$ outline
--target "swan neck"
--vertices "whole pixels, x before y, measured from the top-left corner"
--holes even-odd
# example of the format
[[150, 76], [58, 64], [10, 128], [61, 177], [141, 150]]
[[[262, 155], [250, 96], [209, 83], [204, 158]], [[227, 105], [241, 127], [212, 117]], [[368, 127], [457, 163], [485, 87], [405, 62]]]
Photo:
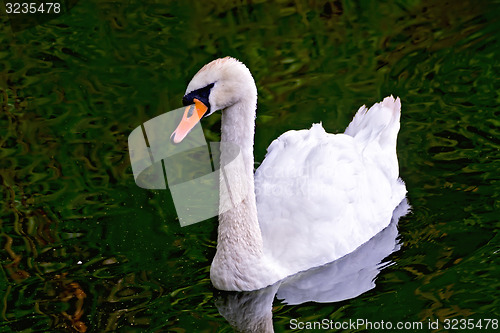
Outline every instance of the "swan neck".
[[[221, 144], [222, 148], [221, 155], [221, 175], [220, 180], [221, 194], [217, 250], [212, 269], [220, 268], [221, 272], [231, 271], [231, 265], [238, 262], [242, 265], [257, 262], [262, 257], [263, 243], [261, 232], [258, 221], [254, 188], [253, 159], [255, 104], [239, 103], [232, 106], [223, 111], [221, 121], [222, 131]], [[238, 146], [240, 152], [240, 162], [234, 163], [234, 154], [230, 154], [223, 148], [227, 144], [231, 147]], [[227, 201], [228, 196], [237, 199], [232, 202], [232, 206], [228, 210]]]
[[246, 103], [241, 102], [239, 103], [227, 108], [222, 112], [221, 121], [221, 143], [229, 143], [237, 145], [241, 150], [247, 166], [251, 166], [253, 172], [253, 152], [255, 123], [255, 106], [249, 105]]
[[[239, 95], [240, 99], [222, 111], [221, 126], [220, 187], [219, 220], [217, 250], [211, 266], [211, 278], [216, 288], [224, 290], [255, 290], [269, 285], [268, 281], [262, 281], [262, 275], [267, 269], [264, 252], [263, 240], [258, 220], [254, 184], [254, 159], [253, 155], [255, 120], [257, 100], [257, 89], [249, 71], [247, 79], [237, 90], [244, 93]], [[233, 151], [237, 151], [236, 158]]]

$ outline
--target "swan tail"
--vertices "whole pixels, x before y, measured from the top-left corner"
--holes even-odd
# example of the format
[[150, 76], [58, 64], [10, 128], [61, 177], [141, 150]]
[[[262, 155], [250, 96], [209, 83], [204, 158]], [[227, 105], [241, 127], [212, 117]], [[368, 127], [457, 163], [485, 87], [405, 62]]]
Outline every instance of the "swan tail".
[[400, 123], [400, 119], [401, 103], [399, 97], [395, 99], [392, 95], [385, 98], [382, 102], [374, 104], [369, 110], [363, 105], [357, 112], [349, 125], [346, 129], [344, 133], [353, 137], [358, 141], [363, 142], [367, 145], [372, 143], [377, 142], [383, 150], [388, 149], [395, 150], [396, 146], [397, 135], [399, 131]]

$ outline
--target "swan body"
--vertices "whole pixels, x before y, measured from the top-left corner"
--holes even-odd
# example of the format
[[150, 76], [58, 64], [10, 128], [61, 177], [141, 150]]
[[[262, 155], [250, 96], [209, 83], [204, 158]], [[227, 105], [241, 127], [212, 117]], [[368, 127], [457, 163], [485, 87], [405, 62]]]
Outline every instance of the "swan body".
[[[219, 214], [217, 251], [211, 266], [210, 276], [215, 287], [222, 290], [247, 291], [263, 288], [293, 274], [334, 261], [352, 252], [389, 225], [393, 211], [406, 196], [406, 188], [399, 175], [396, 145], [401, 106], [399, 98], [388, 97], [368, 109], [362, 105], [343, 134], [327, 134], [321, 124], [313, 124], [309, 130], [288, 131], [272, 142], [262, 163], [254, 174], [253, 144], [257, 97], [257, 91], [252, 75], [246, 66], [234, 58], [227, 57], [213, 61], [202, 68], [189, 83], [183, 102], [187, 105], [195, 102], [197, 119], [222, 109], [221, 130], [221, 144], [230, 143], [239, 146], [244, 166], [236, 171], [221, 174], [221, 193], [225, 184], [231, 184], [231, 190], [244, 192], [244, 199], [232, 208]], [[173, 142], [180, 142], [190, 130], [180, 126], [172, 135]], [[221, 165], [227, 165], [229, 157], [221, 150]]]

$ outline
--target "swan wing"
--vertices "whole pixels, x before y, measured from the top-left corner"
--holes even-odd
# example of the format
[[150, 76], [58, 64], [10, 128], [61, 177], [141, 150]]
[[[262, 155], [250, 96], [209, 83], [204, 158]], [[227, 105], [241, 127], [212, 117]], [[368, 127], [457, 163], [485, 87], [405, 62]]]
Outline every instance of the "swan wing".
[[[265, 253], [277, 270], [281, 270], [284, 276], [333, 261], [353, 251], [366, 242], [389, 224], [393, 210], [404, 197], [406, 192], [404, 185], [398, 178], [396, 152], [390, 148], [388, 139], [384, 137], [386, 131], [394, 131], [394, 127], [383, 125], [384, 120], [371, 114], [372, 107], [368, 113], [362, 108], [344, 134], [327, 134], [320, 124], [314, 124], [310, 130], [290, 131], [283, 134], [269, 146], [267, 156], [255, 173], [255, 187], [259, 222], [263, 238]], [[382, 105], [380, 113], [391, 121], [394, 109]], [[368, 114], [379, 122], [366, 123], [363, 116]], [[397, 118], [397, 124], [396, 137], [399, 127], [399, 118]]]

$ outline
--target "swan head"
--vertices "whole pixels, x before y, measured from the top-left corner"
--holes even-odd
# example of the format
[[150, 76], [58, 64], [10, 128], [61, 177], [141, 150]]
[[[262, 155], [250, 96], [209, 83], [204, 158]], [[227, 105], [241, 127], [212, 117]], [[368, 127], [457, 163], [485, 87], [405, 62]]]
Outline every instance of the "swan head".
[[242, 63], [236, 59], [231, 57], [220, 58], [207, 64], [198, 71], [187, 86], [186, 92], [182, 100], [184, 106], [188, 106], [179, 125], [172, 134], [171, 139], [173, 143], [180, 143], [187, 135], [192, 128], [204, 117], [206, 117], [219, 110], [223, 110], [240, 103], [244, 103], [247, 105], [256, 105], [257, 99], [257, 89], [253, 78], [248, 68]]

